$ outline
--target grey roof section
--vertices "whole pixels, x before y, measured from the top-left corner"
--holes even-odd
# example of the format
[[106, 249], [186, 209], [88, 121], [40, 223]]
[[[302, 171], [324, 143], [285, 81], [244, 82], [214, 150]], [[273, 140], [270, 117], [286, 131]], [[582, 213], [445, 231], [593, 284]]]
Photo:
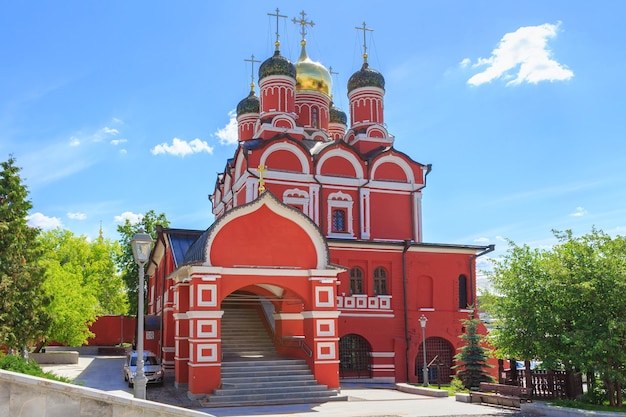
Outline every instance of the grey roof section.
[[202, 231], [194, 230], [173, 229], [165, 230], [174, 259], [175, 268], [178, 268], [184, 261], [187, 251], [202, 233]]

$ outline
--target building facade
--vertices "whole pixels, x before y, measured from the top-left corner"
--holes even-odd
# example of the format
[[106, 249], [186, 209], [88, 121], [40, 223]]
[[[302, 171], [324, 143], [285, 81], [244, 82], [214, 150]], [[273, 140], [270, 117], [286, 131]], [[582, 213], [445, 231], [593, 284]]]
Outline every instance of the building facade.
[[[146, 333], [146, 347], [161, 353], [168, 368], [175, 374], [176, 385], [187, 386], [190, 396], [205, 395], [220, 386], [221, 363], [226, 359], [223, 351], [222, 322], [226, 305], [243, 304], [256, 306], [279, 355], [304, 358], [318, 383], [338, 388], [343, 378], [362, 378], [401, 382], [421, 382], [425, 348], [428, 363], [437, 358], [427, 373], [432, 381], [449, 382], [463, 329], [461, 320], [466, 319], [476, 298], [475, 258], [493, 250], [493, 246], [438, 244], [422, 242], [422, 195], [431, 166], [422, 164], [394, 148], [394, 137], [388, 132], [384, 119], [385, 80], [381, 73], [370, 67], [364, 52], [362, 66], [348, 79], [348, 115], [331, 102], [331, 72], [308, 56], [303, 30], [301, 55], [295, 63], [282, 56], [278, 40], [274, 54], [261, 64], [258, 73], [259, 96], [252, 83], [250, 94], [237, 105], [239, 145], [217, 178], [211, 200], [216, 221], [206, 231], [159, 229], [149, 268], [148, 314], [160, 316], [160, 327]], [[419, 318], [428, 318], [423, 332]]]

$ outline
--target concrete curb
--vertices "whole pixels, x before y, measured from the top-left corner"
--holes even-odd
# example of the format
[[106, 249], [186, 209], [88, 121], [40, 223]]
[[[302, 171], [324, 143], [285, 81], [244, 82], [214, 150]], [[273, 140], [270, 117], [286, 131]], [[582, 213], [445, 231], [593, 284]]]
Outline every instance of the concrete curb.
[[591, 416], [596, 417], [622, 417], [626, 414], [619, 412], [595, 411], [585, 410], [555, 406], [542, 402], [532, 402], [528, 403], [521, 403], [521, 413], [528, 414], [535, 416], [558, 417], [587, 417]]
[[449, 395], [448, 391], [436, 389], [436, 388], [421, 387], [408, 384], [404, 383], [396, 383], [396, 389], [402, 392], [421, 395], [440, 398], [444, 397], [448, 397]]

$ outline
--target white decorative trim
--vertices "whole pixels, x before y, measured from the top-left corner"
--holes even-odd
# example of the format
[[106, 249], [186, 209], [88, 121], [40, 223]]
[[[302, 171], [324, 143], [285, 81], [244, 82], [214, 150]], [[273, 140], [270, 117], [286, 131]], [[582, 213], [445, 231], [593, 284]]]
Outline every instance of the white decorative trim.
[[[195, 362], [217, 362], [218, 343], [201, 343], [196, 345], [196, 353]], [[207, 356], [202, 352], [205, 350], [209, 350], [210, 352]]]
[[[304, 153], [301, 148], [293, 144], [285, 142], [280, 142], [269, 146], [263, 153], [260, 160], [260, 164], [267, 166], [266, 162], [268, 158], [272, 153], [276, 151], [283, 150], [287, 151], [291, 153], [298, 158], [301, 164], [301, 169], [297, 172], [304, 174], [310, 174], [310, 161], [309, 156]], [[266, 174], [267, 178], [272, 178], [273, 173], [270, 166]]]
[[[205, 320], [196, 320], [196, 331], [195, 336], [198, 338], [217, 338], [218, 334], [217, 330], [218, 328], [218, 321], [213, 319], [214, 320], [209, 320], [203, 319]], [[206, 331], [202, 329], [208, 326], [210, 330]]]
[[[334, 287], [315, 287], [315, 307], [334, 307], [335, 300]], [[322, 301], [322, 295], [325, 294], [324, 298], [328, 301]]]
[[[354, 203], [351, 196], [348, 194], [339, 191], [334, 193], [329, 194], [327, 201], [327, 232], [328, 237], [345, 238], [347, 237], [354, 238], [353, 221], [353, 207]], [[346, 209], [347, 218], [343, 220], [346, 222], [347, 230], [344, 232], [334, 232], [332, 226], [332, 214], [333, 210], [339, 208]]]
[[[316, 359], [325, 360], [329, 360], [336, 359], [336, 342], [319, 342], [315, 345], [317, 345]], [[329, 353], [325, 354], [321, 353], [323, 348], [328, 348]]]
[[308, 193], [305, 191], [297, 188], [285, 190], [283, 194], [282, 200], [284, 204], [296, 206], [301, 206], [302, 210], [305, 215], [309, 216], [310, 200]]
[[[198, 289], [197, 300], [196, 306], [200, 307], [217, 307], [217, 284], [199, 284], [195, 287]], [[209, 296], [208, 300], [204, 300], [204, 294], [208, 294]]]
[[342, 311], [341, 313], [342, 317], [350, 317], [379, 318], [393, 318], [396, 316], [393, 314], [389, 314], [372, 312], [362, 313], [355, 313]]
[[218, 319], [222, 317], [224, 313], [225, 312], [220, 310], [206, 311], [199, 311], [196, 310], [192, 311], [188, 311], [186, 316], [190, 319]]
[[303, 311], [302, 315], [304, 319], [335, 319], [339, 317], [342, 313], [338, 311]]
[[423, 311], [427, 312], [431, 311], [433, 312], [436, 310], [433, 308], [419, 308], [419, 311]]
[[293, 320], [302, 320], [304, 316], [300, 313], [273, 313], [273, 316], [275, 320], [280, 320], [284, 321]]
[[[335, 319], [321, 319], [316, 321], [316, 337], [331, 337], [336, 336], [335, 325]], [[328, 330], [322, 330], [322, 326], [328, 326]]]
[[322, 157], [318, 160], [316, 170], [316, 174], [322, 175], [322, 169], [325, 162], [329, 159], [334, 157], [338, 157], [343, 159], [350, 163], [354, 169], [357, 179], [364, 179], [364, 173], [362, 165], [360, 160], [352, 153], [344, 149], [336, 148], [324, 153]]

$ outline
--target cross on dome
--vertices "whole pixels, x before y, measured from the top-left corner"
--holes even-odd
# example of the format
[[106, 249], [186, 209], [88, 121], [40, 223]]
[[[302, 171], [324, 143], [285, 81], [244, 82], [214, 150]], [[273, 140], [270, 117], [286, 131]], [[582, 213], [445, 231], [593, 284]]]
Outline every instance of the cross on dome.
[[315, 25], [313, 21], [307, 21], [305, 17], [306, 17], [306, 13], [303, 11], [300, 12], [301, 17], [302, 18], [298, 19], [294, 17], [291, 21], [295, 24], [300, 24], [301, 26], [300, 32], [302, 39], [300, 44], [305, 45], [306, 43], [305, 37], [307, 32], [306, 31], [306, 26], [308, 25], [312, 27]]
[[355, 27], [355, 29], [364, 31], [363, 32], [363, 39], [364, 37], [363, 46], [364, 50], [363, 55], [364, 63], [367, 63], [368, 54], [367, 54], [366, 33], [367, 32], [373, 32], [374, 30], [370, 28], [366, 28], [366, 24], [367, 23], [363, 22], [362, 27]]
[[255, 85], [254, 80], [254, 63], [261, 63], [261, 61], [257, 60], [255, 60], [255, 57], [253, 53], [251, 56], [251, 59], [244, 59], [245, 62], [250, 62], [251, 64], [251, 83], [250, 85], [252, 93], [254, 90]]
[[269, 13], [268, 12], [268, 16], [275, 16], [276, 18], [276, 29], [275, 36], [276, 34], [276, 39], [275, 43], [276, 51], [279, 51], [280, 42], [279, 37], [279, 33], [278, 29], [279, 25], [279, 18], [288, 18], [288, 16], [282, 15], [279, 14], [279, 9], [277, 8], [275, 14]]

